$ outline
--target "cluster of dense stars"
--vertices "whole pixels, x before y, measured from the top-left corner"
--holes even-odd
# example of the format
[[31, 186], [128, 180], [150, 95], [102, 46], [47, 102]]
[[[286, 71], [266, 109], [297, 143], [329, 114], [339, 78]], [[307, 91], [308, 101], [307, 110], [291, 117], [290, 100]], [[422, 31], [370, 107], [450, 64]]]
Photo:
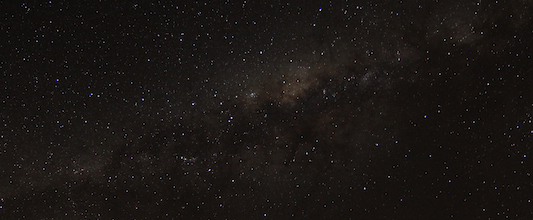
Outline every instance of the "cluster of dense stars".
[[0, 3], [0, 219], [420, 219], [529, 219], [533, 217], [533, 153], [533, 74], [531, 65], [533, 52], [533, 3], [527, 0], [427, 1], [211, 1], [164, 2], [46, 1]]

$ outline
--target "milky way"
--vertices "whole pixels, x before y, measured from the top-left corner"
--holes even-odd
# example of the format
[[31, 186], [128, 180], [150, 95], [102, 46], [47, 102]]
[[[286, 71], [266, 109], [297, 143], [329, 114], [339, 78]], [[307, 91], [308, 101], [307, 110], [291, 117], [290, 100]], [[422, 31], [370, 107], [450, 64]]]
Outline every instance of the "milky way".
[[0, 151], [0, 219], [135, 219], [259, 219], [450, 219], [532, 218], [531, 154], [533, 109], [531, 87], [532, 3], [526, 0], [510, 2], [496, 1], [314, 1], [298, 2], [229, 0], [220, 2], [200, 1], [189, 3], [140, 2], [136, 3], [80, 2], [1, 3], [0, 68], [2, 72]]

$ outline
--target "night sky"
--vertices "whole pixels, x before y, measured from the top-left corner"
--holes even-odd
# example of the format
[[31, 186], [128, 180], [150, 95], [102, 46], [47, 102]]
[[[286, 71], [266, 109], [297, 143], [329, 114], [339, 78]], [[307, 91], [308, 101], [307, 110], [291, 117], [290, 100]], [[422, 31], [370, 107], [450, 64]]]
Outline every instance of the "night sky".
[[525, 0], [321, 1], [142, 1], [74, 1], [53, 1], [3, 1], [0, 5], [0, 219], [384, 219], [533, 219], [533, 66], [533, 1]]

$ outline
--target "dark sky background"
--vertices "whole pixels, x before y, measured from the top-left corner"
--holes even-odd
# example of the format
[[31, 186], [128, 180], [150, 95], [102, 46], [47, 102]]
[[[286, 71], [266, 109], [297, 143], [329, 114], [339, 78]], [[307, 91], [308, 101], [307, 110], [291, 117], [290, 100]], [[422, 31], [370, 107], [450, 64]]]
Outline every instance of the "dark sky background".
[[533, 83], [532, 68], [533, 42], [532, 1], [459, 0], [411, 1], [187, 1], [167, 2], [54, 1], [0, 2], [0, 126], [0, 219], [7, 219], [419, 219], [533, 219], [533, 153]]

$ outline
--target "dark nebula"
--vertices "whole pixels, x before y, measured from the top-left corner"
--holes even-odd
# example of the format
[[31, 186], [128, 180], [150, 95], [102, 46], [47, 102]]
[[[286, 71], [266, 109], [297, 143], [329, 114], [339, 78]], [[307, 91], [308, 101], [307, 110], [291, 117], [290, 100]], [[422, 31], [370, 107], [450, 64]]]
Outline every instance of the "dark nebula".
[[126, 2], [92, 1], [12, 1], [0, 3], [0, 69], [2, 73], [0, 83], [0, 219], [403, 219], [533, 219], [532, 145], [533, 125], [532, 58], [533, 48], [533, 2], [528, 0], [504, 1], [227, 1]]

